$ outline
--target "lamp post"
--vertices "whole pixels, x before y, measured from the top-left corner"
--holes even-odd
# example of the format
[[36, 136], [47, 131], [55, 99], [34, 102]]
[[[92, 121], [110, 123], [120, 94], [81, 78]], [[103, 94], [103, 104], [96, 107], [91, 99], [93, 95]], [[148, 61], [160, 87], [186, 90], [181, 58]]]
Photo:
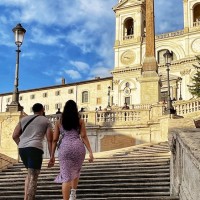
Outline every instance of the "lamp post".
[[180, 92], [179, 96], [179, 100], [183, 100], [182, 97], [181, 86], [182, 82], [182, 78], [180, 77], [178, 78], [179, 82], [179, 92]]
[[167, 103], [167, 108], [165, 112], [165, 114], [174, 114], [176, 113], [176, 109], [175, 111], [174, 108], [173, 109], [170, 93], [170, 79], [169, 74], [170, 68], [172, 57], [172, 51], [171, 53], [168, 49], [164, 55], [163, 55], [165, 59], [165, 64], [167, 68], [166, 70], [167, 72], [167, 82], [168, 88]]
[[106, 107], [110, 108], [110, 95], [111, 87], [109, 85], [108, 90], [108, 106]]
[[17, 52], [16, 56], [16, 60], [15, 77], [14, 86], [14, 90], [12, 98], [12, 101], [10, 105], [7, 105], [7, 111], [12, 112], [22, 111], [23, 109], [24, 108], [20, 105], [19, 100], [18, 81], [19, 83], [19, 55], [21, 51], [20, 48], [21, 44], [22, 45], [24, 37], [26, 31], [22, 26], [21, 24], [17, 24], [12, 30], [14, 32], [15, 40], [15, 44], [17, 45], [17, 49], [16, 52]]

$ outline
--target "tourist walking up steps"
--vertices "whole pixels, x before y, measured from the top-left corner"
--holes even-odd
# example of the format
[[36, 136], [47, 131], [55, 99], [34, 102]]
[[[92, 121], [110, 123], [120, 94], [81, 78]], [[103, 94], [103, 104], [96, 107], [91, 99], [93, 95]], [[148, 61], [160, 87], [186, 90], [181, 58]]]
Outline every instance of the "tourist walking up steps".
[[48, 145], [49, 153], [51, 153], [53, 134], [51, 123], [44, 115], [44, 108], [42, 104], [36, 102], [32, 108], [34, 115], [26, 116], [22, 118], [15, 128], [13, 135], [13, 139], [18, 146], [19, 150], [19, 154], [24, 164], [28, 171], [25, 181], [24, 196], [24, 200], [35, 200], [35, 197], [37, 188], [37, 184], [38, 176], [40, 172], [42, 163], [43, 147], [43, 141], [46, 134]]
[[58, 146], [58, 156], [60, 168], [60, 172], [56, 178], [55, 177], [55, 182], [62, 183], [62, 190], [63, 200], [76, 200], [76, 191], [78, 183], [83, 162], [85, 158], [86, 151], [85, 146], [89, 153], [89, 162], [93, 162], [93, 155], [87, 135], [85, 125], [83, 120], [79, 118], [79, 115], [76, 103], [72, 100], [66, 101], [66, 103], [60, 119], [56, 122], [53, 137], [52, 150], [51, 157], [49, 163], [49, 167], [53, 166], [55, 162], [55, 154], [56, 146]]

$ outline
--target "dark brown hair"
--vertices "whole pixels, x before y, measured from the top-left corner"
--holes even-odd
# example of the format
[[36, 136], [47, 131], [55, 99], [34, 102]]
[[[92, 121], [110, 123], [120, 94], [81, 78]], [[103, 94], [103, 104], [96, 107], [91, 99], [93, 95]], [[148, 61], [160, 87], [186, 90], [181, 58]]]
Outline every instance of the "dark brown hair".
[[68, 100], [65, 105], [63, 111], [61, 119], [61, 123], [63, 127], [65, 130], [69, 130], [73, 129], [78, 130], [79, 128], [79, 112], [78, 114], [77, 104], [72, 100]]

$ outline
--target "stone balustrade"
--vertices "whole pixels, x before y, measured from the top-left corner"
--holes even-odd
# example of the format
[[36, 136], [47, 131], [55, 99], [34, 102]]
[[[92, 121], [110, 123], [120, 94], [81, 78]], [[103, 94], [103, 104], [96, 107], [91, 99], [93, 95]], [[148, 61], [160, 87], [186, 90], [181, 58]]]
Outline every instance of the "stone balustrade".
[[178, 115], [185, 116], [191, 113], [198, 112], [196, 111], [200, 111], [200, 98], [195, 98], [197, 99], [193, 99], [185, 101], [186, 100], [182, 101], [177, 101], [173, 103], [173, 105]]
[[179, 36], [184, 34], [184, 30], [180, 30], [178, 31], [172, 32], [161, 34], [155, 36], [155, 39], [162, 39], [172, 37]]
[[[127, 110], [123, 110], [120, 108], [111, 110], [103, 111], [97, 111], [80, 112], [80, 116], [85, 122], [87, 126], [100, 126], [105, 125], [103, 126], [123, 125], [127, 125], [142, 124], [147, 123], [147, 121], [151, 120], [152, 113], [152, 109], [156, 107], [156, 105], [152, 106], [153, 105], [147, 104], [143, 104], [145, 105], [140, 104], [136, 104], [131, 106], [131, 109]], [[174, 109], [176, 110], [177, 114], [181, 116], [185, 116], [191, 113], [196, 113], [194, 112], [200, 111], [200, 98], [196, 98], [196, 99], [177, 101], [173, 102]], [[47, 118], [54, 124], [57, 118], [58, 120], [59, 116], [60, 115], [53, 114], [55, 115], [48, 115]], [[164, 114], [164, 109], [165, 105], [157, 105], [158, 106], [160, 107], [159, 110], [161, 109], [161, 114], [158, 116]]]
[[170, 169], [171, 175], [170, 180], [171, 184], [171, 194], [180, 197], [180, 200], [199, 200], [200, 198], [199, 187], [200, 189], [200, 135], [198, 129], [173, 129], [170, 134], [170, 143], [172, 153], [171, 158], [171, 164]]
[[[150, 105], [143, 105], [145, 106], [140, 105], [136, 105], [136, 108], [134, 105], [134, 109], [122, 110], [114, 110], [100, 111], [80, 112], [80, 116], [84, 121], [87, 127], [94, 126], [104, 126], [108, 127], [115, 126], [130, 126], [138, 124], [147, 124], [147, 123], [150, 119]], [[55, 124], [56, 118], [57, 120], [60, 116], [55, 114], [53, 115], [48, 115], [47, 118], [53, 123], [51, 124]]]
[[125, 35], [123, 39], [126, 40], [133, 39], [134, 37], [134, 35], [126, 35], [126, 37]]

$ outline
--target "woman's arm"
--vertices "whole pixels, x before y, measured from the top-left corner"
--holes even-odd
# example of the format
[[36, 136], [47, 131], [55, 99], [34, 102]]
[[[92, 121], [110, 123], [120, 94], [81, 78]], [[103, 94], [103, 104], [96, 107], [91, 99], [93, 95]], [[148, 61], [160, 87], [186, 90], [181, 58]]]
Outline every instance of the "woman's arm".
[[88, 139], [86, 130], [84, 121], [81, 119], [80, 120], [80, 132], [81, 138], [87, 149], [89, 153], [89, 162], [93, 162], [94, 159], [92, 151], [89, 140]]
[[50, 156], [51, 154], [50, 160], [48, 165], [49, 167], [54, 166], [55, 160], [55, 152], [57, 144], [58, 138], [59, 140], [60, 130], [59, 132], [60, 123], [61, 122], [57, 121], [54, 128], [53, 138], [51, 152]]
[[52, 147], [53, 133], [52, 126], [49, 125], [47, 128], [46, 133], [46, 137], [48, 145], [48, 148], [49, 154], [51, 157]]

